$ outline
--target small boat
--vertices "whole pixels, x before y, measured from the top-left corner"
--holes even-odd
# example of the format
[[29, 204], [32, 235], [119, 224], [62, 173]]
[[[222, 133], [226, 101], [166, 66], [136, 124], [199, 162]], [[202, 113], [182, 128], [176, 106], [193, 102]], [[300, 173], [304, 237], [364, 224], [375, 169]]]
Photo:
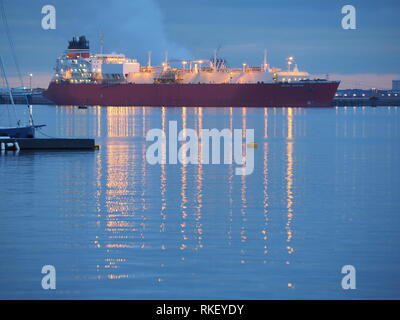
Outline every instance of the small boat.
[[30, 126], [10, 127], [0, 127], [0, 139], [1, 137], [20, 138], [34, 138], [35, 136], [35, 130], [38, 128], [44, 127], [46, 125], [28, 125]]
[[[35, 125], [33, 121], [32, 105], [28, 105], [29, 115], [28, 125], [24, 126], [21, 126], [20, 120], [17, 121], [17, 125], [15, 126], [4, 127], [0, 127], [0, 137], [19, 138], [35, 138], [35, 133], [36, 129], [47, 125]], [[1, 57], [0, 58], [0, 66], [7, 88], [12, 106], [15, 108], [14, 100], [13, 95], [8, 82], [5, 70]]]

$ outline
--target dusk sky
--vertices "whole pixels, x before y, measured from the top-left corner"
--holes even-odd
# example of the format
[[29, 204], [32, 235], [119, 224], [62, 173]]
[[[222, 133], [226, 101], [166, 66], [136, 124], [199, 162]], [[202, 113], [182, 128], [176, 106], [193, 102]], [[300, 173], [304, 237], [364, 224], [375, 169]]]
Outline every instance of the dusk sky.
[[[153, 51], [153, 63], [158, 63], [163, 59], [164, 51], [168, 50], [170, 58], [210, 58], [215, 48], [220, 48], [220, 56], [225, 57], [230, 66], [238, 66], [245, 62], [252, 65], [259, 65], [262, 61], [264, 48], [268, 50], [269, 63], [277, 67], [284, 67], [286, 56], [293, 55], [300, 68], [317, 75], [330, 74], [331, 79], [340, 77], [346, 87], [388, 87], [392, 78], [400, 76], [400, 0], [373, 1], [369, 0], [327, 1], [293, 0], [219, 0], [127, 0], [105, 1], [48, 0], [44, 1], [3, 0], [11, 33], [24, 81], [28, 82], [28, 72], [34, 73], [34, 85], [46, 87], [52, 73], [56, 58], [66, 49], [67, 42], [72, 36], [87, 35], [93, 52], [99, 52], [99, 34], [104, 33], [104, 51], [122, 53], [129, 57], [136, 58], [144, 65], [147, 60], [147, 51]], [[7, 73], [14, 85], [19, 85], [15, 80], [16, 72], [2, 22], [0, 29], [1, 55], [5, 63]], [[41, 26], [41, 8], [49, 4], [56, 6], [57, 30], [43, 30]], [[356, 30], [344, 30], [341, 26], [342, 16], [341, 9], [346, 3], [356, 7]]]

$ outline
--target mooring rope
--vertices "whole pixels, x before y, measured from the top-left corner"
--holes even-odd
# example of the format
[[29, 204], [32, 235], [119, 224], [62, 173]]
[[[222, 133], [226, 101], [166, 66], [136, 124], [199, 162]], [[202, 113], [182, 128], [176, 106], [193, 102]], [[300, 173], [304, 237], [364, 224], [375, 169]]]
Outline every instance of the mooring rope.
[[49, 138], [56, 139], [56, 137], [51, 136], [43, 132], [42, 131], [42, 127], [38, 127], [40, 128], [37, 128], [39, 133], [43, 135], [44, 136], [48, 137]]

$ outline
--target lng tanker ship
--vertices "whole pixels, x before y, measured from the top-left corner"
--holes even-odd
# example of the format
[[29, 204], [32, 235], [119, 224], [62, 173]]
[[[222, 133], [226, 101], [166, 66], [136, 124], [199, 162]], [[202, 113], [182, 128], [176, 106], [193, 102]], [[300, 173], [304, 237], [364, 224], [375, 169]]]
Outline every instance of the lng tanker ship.
[[129, 59], [121, 54], [90, 54], [89, 42], [82, 35], [79, 39], [73, 38], [64, 54], [58, 58], [54, 76], [44, 95], [58, 105], [142, 106], [168, 106], [237, 107], [329, 107], [340, 82], [321, 79], [311, 79], [309, 74], [298, 70], [293, 57], [287, 58], [287, 69], [272, 68], [267, 62], [265, 52], [263, 64], [255, 67], [244, 64], [239, 68], [229, 68], [225, 60], [214, 55], [211, 59], [191, 60], [165, 60], [160, 66], [151, 66], [151, 52], [147, 65], [143, 66], [135, 59]]

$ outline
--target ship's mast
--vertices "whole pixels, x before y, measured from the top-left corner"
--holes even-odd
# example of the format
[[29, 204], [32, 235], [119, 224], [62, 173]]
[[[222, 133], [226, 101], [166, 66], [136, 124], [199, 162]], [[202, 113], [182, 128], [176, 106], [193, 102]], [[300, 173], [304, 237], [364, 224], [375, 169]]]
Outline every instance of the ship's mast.
[[264, 72], [267, 72], [267, 51], [265, 48], [264, 53], [264, 59], [263, 68]]
[[165, 51], [165, 67], [167, 70], [168, 66], [168, 51]]
[[151, 67], [151, 56], [152, 52], [150, 51], [148, 51], [148, 67]]
[[100, 38], [99, 36], [100, 44], [100, 54], [103, 54], [104, 44], [104, 36], [102, 32], [100, 32]]
[[[24, 87], [23, 79], [22, 78], [19, 65], [16, 54], [15, 55], [15, 50], [12, 38], [10, 33], [3, 1], [0, 0], [1, 14], [10, 47], [14, 62], [16, 67], [20, 82], [22, 87]], [[4, 76], [5, 81], [11, 102], [14, 108], [14, 113], [16, 117], [15, 106], [14, 101], [11, 89], [9, 85], [4, 65], [2, 60], [0, 56], [0, 67]], [[25, 93], [25, 97], [27, 104], [29, 112], [29, 125], [33, 126], [33, 120], [32, 107], [29, 103], [28, 97]], [[20, 120], [17, 120], [18, 128], [20, 125]], [[32, 95], [32, 88], [30, 85], [31, 93]]]
[[[5, 70], [1, 57], [0, 58], [0, 68], [4, 78], [4, 81], [6, 85], [7, 90], [9, 94], [10, 101], [13, 107], [15, 117], [16, 117], [15, 106], [12, 93], [8, 81]], [[11, 125], [11, 119], [9, 114], [9, 119]], [[19, 126], [19, 121], [17, 121], [17, 125]], [[8, 108], [7, 109], [8, 111]]]
[[287, 59], [287, 69], [288, 67], [287, 71], [290, 72], [291, 66], [294, 62], [294, 58], [293, 56], [289, 56]]
[[213, 68], [213, 72], [216, 72], [217, 70], [217, 51], [215, 48], [214, 53], [214, 59]]

